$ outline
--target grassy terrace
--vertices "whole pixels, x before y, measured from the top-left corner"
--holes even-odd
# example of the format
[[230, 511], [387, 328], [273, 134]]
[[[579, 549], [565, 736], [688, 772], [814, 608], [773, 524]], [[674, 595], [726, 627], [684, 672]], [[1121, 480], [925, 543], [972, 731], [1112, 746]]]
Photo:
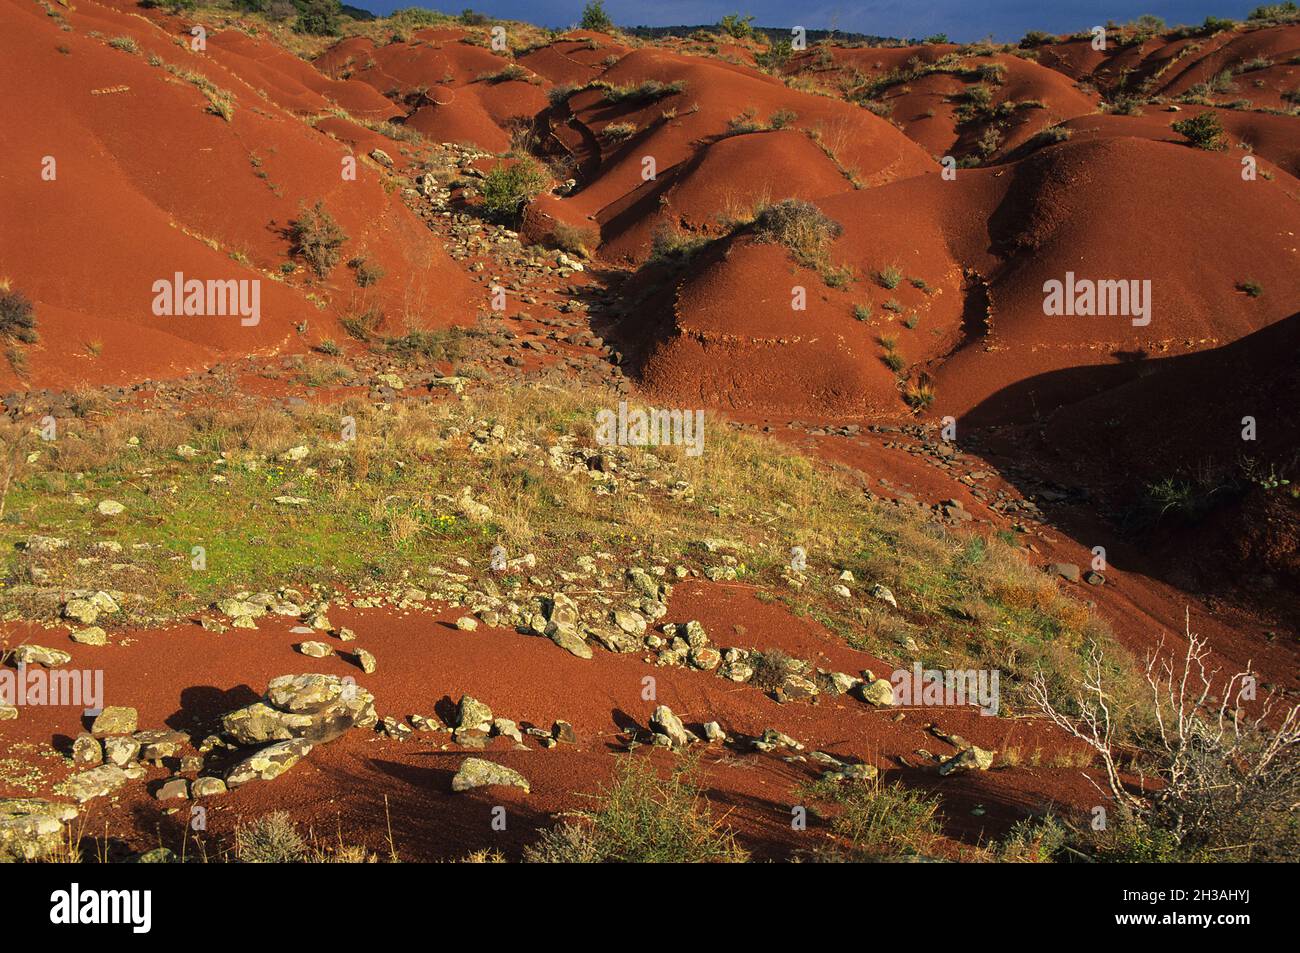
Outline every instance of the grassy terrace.
[[[1088, 640], [1111, 641], [1105, 626], [1023, 559], [1012, 535], [957, 534], [917, 514], [866, 500], [855, 475], [791, 453], [767, 438], [742, 433], [711, 417], [706, 421], [704, 453], [690, 458], [678, 447], [602, 449], [612, 475], [590, 467], [596, 411], [608, 401], [596, 393], [523, 386], [473, 390], [460, 400], [377, 408], [364, 400], [287, 412], [197, 409], [176, 417], [97, 407], [93, 400], [49, 442], [16, 423], [0, 432], [9, 478], [0, 528], [0, 612], [7, 618], [54, 618], [60, 588], [121, 590], [124, 611], [100, 624], [154, 621], [192, 613], [238, 591], [311, 586], [363, 593], [396, 592], [426, 583], [431, 566], [468, 574], [470, 587], [519, 601], [560, 587], [557, 571], [577, 572], [580, 556], [610, 552], [616, 589], [624, 568], [652, 563], [735, 579], [827, 626], [850, 644], [898, 662], [949, 668], [1000, 667], [1012, 704], [1018, 695], [1009, 683], [1041, 666], [1055, 675], [1062, 700], [1072, 690]], [[498, 542], [510, 558], [535, 553], [537, 567], [494, 578], [488, 568]], [[33, 536], [54, 537], [68, 544], [45, 554], [24, 546]], [[461, 500], [465, 487], [492, 515], [472, 520]], [[807, 550], [807, 572], [793, 575], [788, 566], [793, 546]], [[893, 590], [899, 609], [869, 595], [877, 582]], [[844, 568], [854, 575], [849, 600], [833, 591]], [[355, 440], [340, 440], [343, 416], [355, 418]], [[104, 516], [97, 506], [108, 499], [126, 507], [118, 516]], [[191, 568], [195, 546], [205, 549], [206, 569]], [[303, 446], [310, 451], [298, 461], [288, 451]]]

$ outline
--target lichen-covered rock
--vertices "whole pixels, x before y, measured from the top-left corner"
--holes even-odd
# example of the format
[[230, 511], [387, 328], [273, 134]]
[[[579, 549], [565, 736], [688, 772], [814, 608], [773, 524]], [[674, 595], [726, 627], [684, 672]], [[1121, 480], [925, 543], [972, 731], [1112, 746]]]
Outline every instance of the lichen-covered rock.
[[79, 644], [102, 646], [107, 644], [107, 635], [104, 629], [97, 626], [92, 626], [85, 628], [70, 632], [70, 639]]
[[593, 654], [592, 650], [585, 640], [573, 626], [557, 623], [552, 621], [547, 624], [545, 631], [546, 636], [558, 646], [575, 656], [584, 659], [591, 659]]
[[857, 690], [860, 698], [868, 704], [880, 707], [888, 707], [894, 704], [893, 686], [887, 679], [873, 679], [858, 683]]
[[649, 721], [651, 729], [657, 734], [664, 736], [676, 747], [684, 747], [694, 738], [687, 730], [682, 722], [668, 706], [659, 704], [653, 712]]
[[274, 744], [259, 750], [237, 764], [227, 773], [225, 781], [228, 788], [233, 789], [254, 780], [273, 780], [295, 765], [312, 750], [312, 744], [302, 739], [292, 739]]
[[985, 771], [992, 767], [994, 759], [994, 752], [988, 751], [972, 745], [964, 749], [940, 765], [939, 774], [946, 776], [954, 773], [968, 771]]
[[489, 706], [469, 695], [464, 695], [460, 700], [457, 707], [455, 727], [459, 729], [481, 731], [490, 731], [493, 719], [493, 714]]
[[101, 764], [104, 759], [103, 749], [99, 740], [86, 733], [82, 733], [74, 740], [72, 748], [72, 758], [74, 763], [83, 767], [91, 767]]
[[253, 744], [302, 738], [314, 743], [323, 743], [333, 739], [354, 727], [370, 727], [377, 723], [373, 695], [350, 681], [332, 675], [304, 674], [277, 677], [270, 682], [263, 700], [229, 713], [222, 720], [225, 734], [241, 744]]
[[191, 784], [191, 796], [196, 799], [204, 797], [216, 796], [227, 792], [226, 782], [221, 779], [214, 777], [199, 777]]
[[140, 744], [134, 737], [126, 735], [116, 735], [105, 738], [103, 743], [105, 762], [122, 767], [135, 761], [139, 755], [140, 749]]
[[78, 810], [70, 804], [35, 798], [0, 799], [0, 862], [23, 860], [31, 861], [46, 858], [60, 847], [63, 842], [64, 825], [78, 816]]
[[91, 731], [95, 736], [130, 734], [136, 732], [138, 725], [138, 714], [136, 708], [124, 706], [108, 706], [93, 721]]
[[297, 646], [297, 650], [302, 654], [312, 658], [323, 658], [333, 654], [333, 649], [327, 644], [316, 641], [304, 641]]
[[130, 776], [123, 768], [110, 764], [103, 764], [71, 776], [55, 787], [58, 793], [71, 797], [81, 803], [92, 799], [110, 794], [127, 781]]
[[523, 775], [512, 769], [481, 758], [469, 757], [461, 765], [452, 780], [452, 791], [461, 792], [481, 787], [492, 786], [512, 786], [521, 788], [525, 793], [530, 793], [530, 785]]
[[65, 651], [33, 644], [18, 645], [13, 651], [12, 656], [15, 662], [27, 665], [40, 665], [47, 668], [58, 668], [71, 661], [71, 655]]
[[138, 731], [132, 736], [140, 745], [140, 760], [159, 762], [164, 758], [176, 757], [189, 742], [189, 736], [182, 732], [164, 729]]

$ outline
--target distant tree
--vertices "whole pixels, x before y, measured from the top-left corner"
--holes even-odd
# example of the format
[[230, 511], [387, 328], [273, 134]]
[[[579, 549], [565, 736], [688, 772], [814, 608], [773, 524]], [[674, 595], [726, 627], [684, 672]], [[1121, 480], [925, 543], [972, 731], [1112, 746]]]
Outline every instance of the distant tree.
[[926, 44], [933, 45], [945, 44], [949, 43], [949, 39], [947, 33], [938, 33], [925, 38], [923, 42]]
[[342, 13], [340, 0], [296, 0], [295, 4], [300, 12], [294, 27], [296, 32], [321, 36], [339, 35], [339, 19]]
[[742, 16], [737, 13], [723, 16], [720, 26], [724, 32], [737, 39], [743, 39], [753, 36], [752, 22], [755, 18], [751, 15]]
[[610, 32], [615, 26], [605, 10], [603, 0], [590, 0], [584, 8], [580, 24], [583, 29], [599, 32]]

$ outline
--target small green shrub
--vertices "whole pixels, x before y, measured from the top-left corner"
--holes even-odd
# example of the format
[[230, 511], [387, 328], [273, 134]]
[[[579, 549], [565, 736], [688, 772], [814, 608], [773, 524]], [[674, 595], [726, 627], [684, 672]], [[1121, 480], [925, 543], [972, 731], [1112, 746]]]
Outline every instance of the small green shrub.
[[258, 818], [250, 824], [237, 827], [237, 840], [236, 857], [241, 863], [296, 863], [304, 861], [308, 853], [307, 847], [286, 812], [274, 812]]
[[39, 341], [33, 307], [30, 301], [19, 291], [3, 288], [0, 292], [0, 337], [6, 338], [29, 344]]
[[620, 756], [612, 784], [601, 791], [597, 808], [583, 813], [578, 821], [567, 821], [543, 834], [538, 843], [525, 850], [525, 861], [537, 863], [697, 863], [742, 862], [748, 858], [727, 828], [712, 820], [694, 779], [695, 761], [687, 760], [673, 769], [666, 778], [660, 776], [651, 760], [633, 755]]
[[542, 166], [531, 159], [524, 159], [509, 165], [498, 164], [484, 178], [482, 189], [484, 211], [493, 219], [510, 224], [517, 223], [526, 204], [547, 186], [549, 178]]
[[1174, 131], [1185, 137], [1196, 147], [1209, 151], [1224, 151], [1228, 145], [1222, 125], [1217, 115], [1208, 111], [1185, 119], [1174, 122], [1171, 127]]
[[332, 216], [325, 210], [323, 201], [318, 201], [313, 208], [306, 209], [290, 225], [290, 237], [292, 244], [292, 252], [303, 259], [319, 277], [325, 277], [341, 258], [341, 248], [348, 237]]

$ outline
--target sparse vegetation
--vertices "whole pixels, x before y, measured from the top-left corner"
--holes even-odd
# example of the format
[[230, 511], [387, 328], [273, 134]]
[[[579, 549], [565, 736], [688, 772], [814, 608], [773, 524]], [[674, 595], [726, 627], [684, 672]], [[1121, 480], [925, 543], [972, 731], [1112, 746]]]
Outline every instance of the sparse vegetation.
[[620, 756], [613, 783], [599, 794], [597, 807], [544, 833], [540, 840], [526, 851], [525, 860], [540, 863], [699, 863], [742, 862], [747, 858], [726, 827], [710, 817], [707, 804], [693, 780], [695, 762], [686, 759], [662, 778], [650, 760], [634, 755]]
[[1176, 132], [1185, 137], [1198, 148], [1210, 151], [1225, 151], [1228, 145], [1224, 130], [1218, 116], [1212, 112], [1208, 111], [1173, 123], [1170, 127]]
[[261, 816], [251, 823], [238, 826], [236, 833], [236, 857], [241, 863], [298, 863], [307, 859], [308, 849], [287, 812], [279, 811]]
[[20, 292], [9, 287], [8, 282], [0, 283], [0, 337], [27, 344], [37, 343], [39, 339], [33, 306], [26, 296]]
[[341, 258], [341, 249], [348, 237], [341, 227], [325, 208], [323, 201], [318, 201], [313, 207], [303, 209], [297, 219], [290, 223], [289, 233], [292, 253], [299, 257], [321, 278], [325, 278]]
[[879, 861], [926, 856], [941, 836], [939, 802], [934, 795], [873, 779], [862, 781], [820, 781], [804, 787], [804, 796], [812, 802], [827, 804], [830, 808], [818, 812], [831, 814], [831, 831], [840, 839], [841, 845], [821, 850], [818, 859], [828, 862], [854, 862]]
[[501, 163], [493, 167], [485, 177], [482, 186], [483, 206], [485, 213], [498, 221], [513, 225], [517, 223], [527, 203], [547, 186], [550, 180], [544, 168], [532, 159], [521, 159], [511, 164]]

